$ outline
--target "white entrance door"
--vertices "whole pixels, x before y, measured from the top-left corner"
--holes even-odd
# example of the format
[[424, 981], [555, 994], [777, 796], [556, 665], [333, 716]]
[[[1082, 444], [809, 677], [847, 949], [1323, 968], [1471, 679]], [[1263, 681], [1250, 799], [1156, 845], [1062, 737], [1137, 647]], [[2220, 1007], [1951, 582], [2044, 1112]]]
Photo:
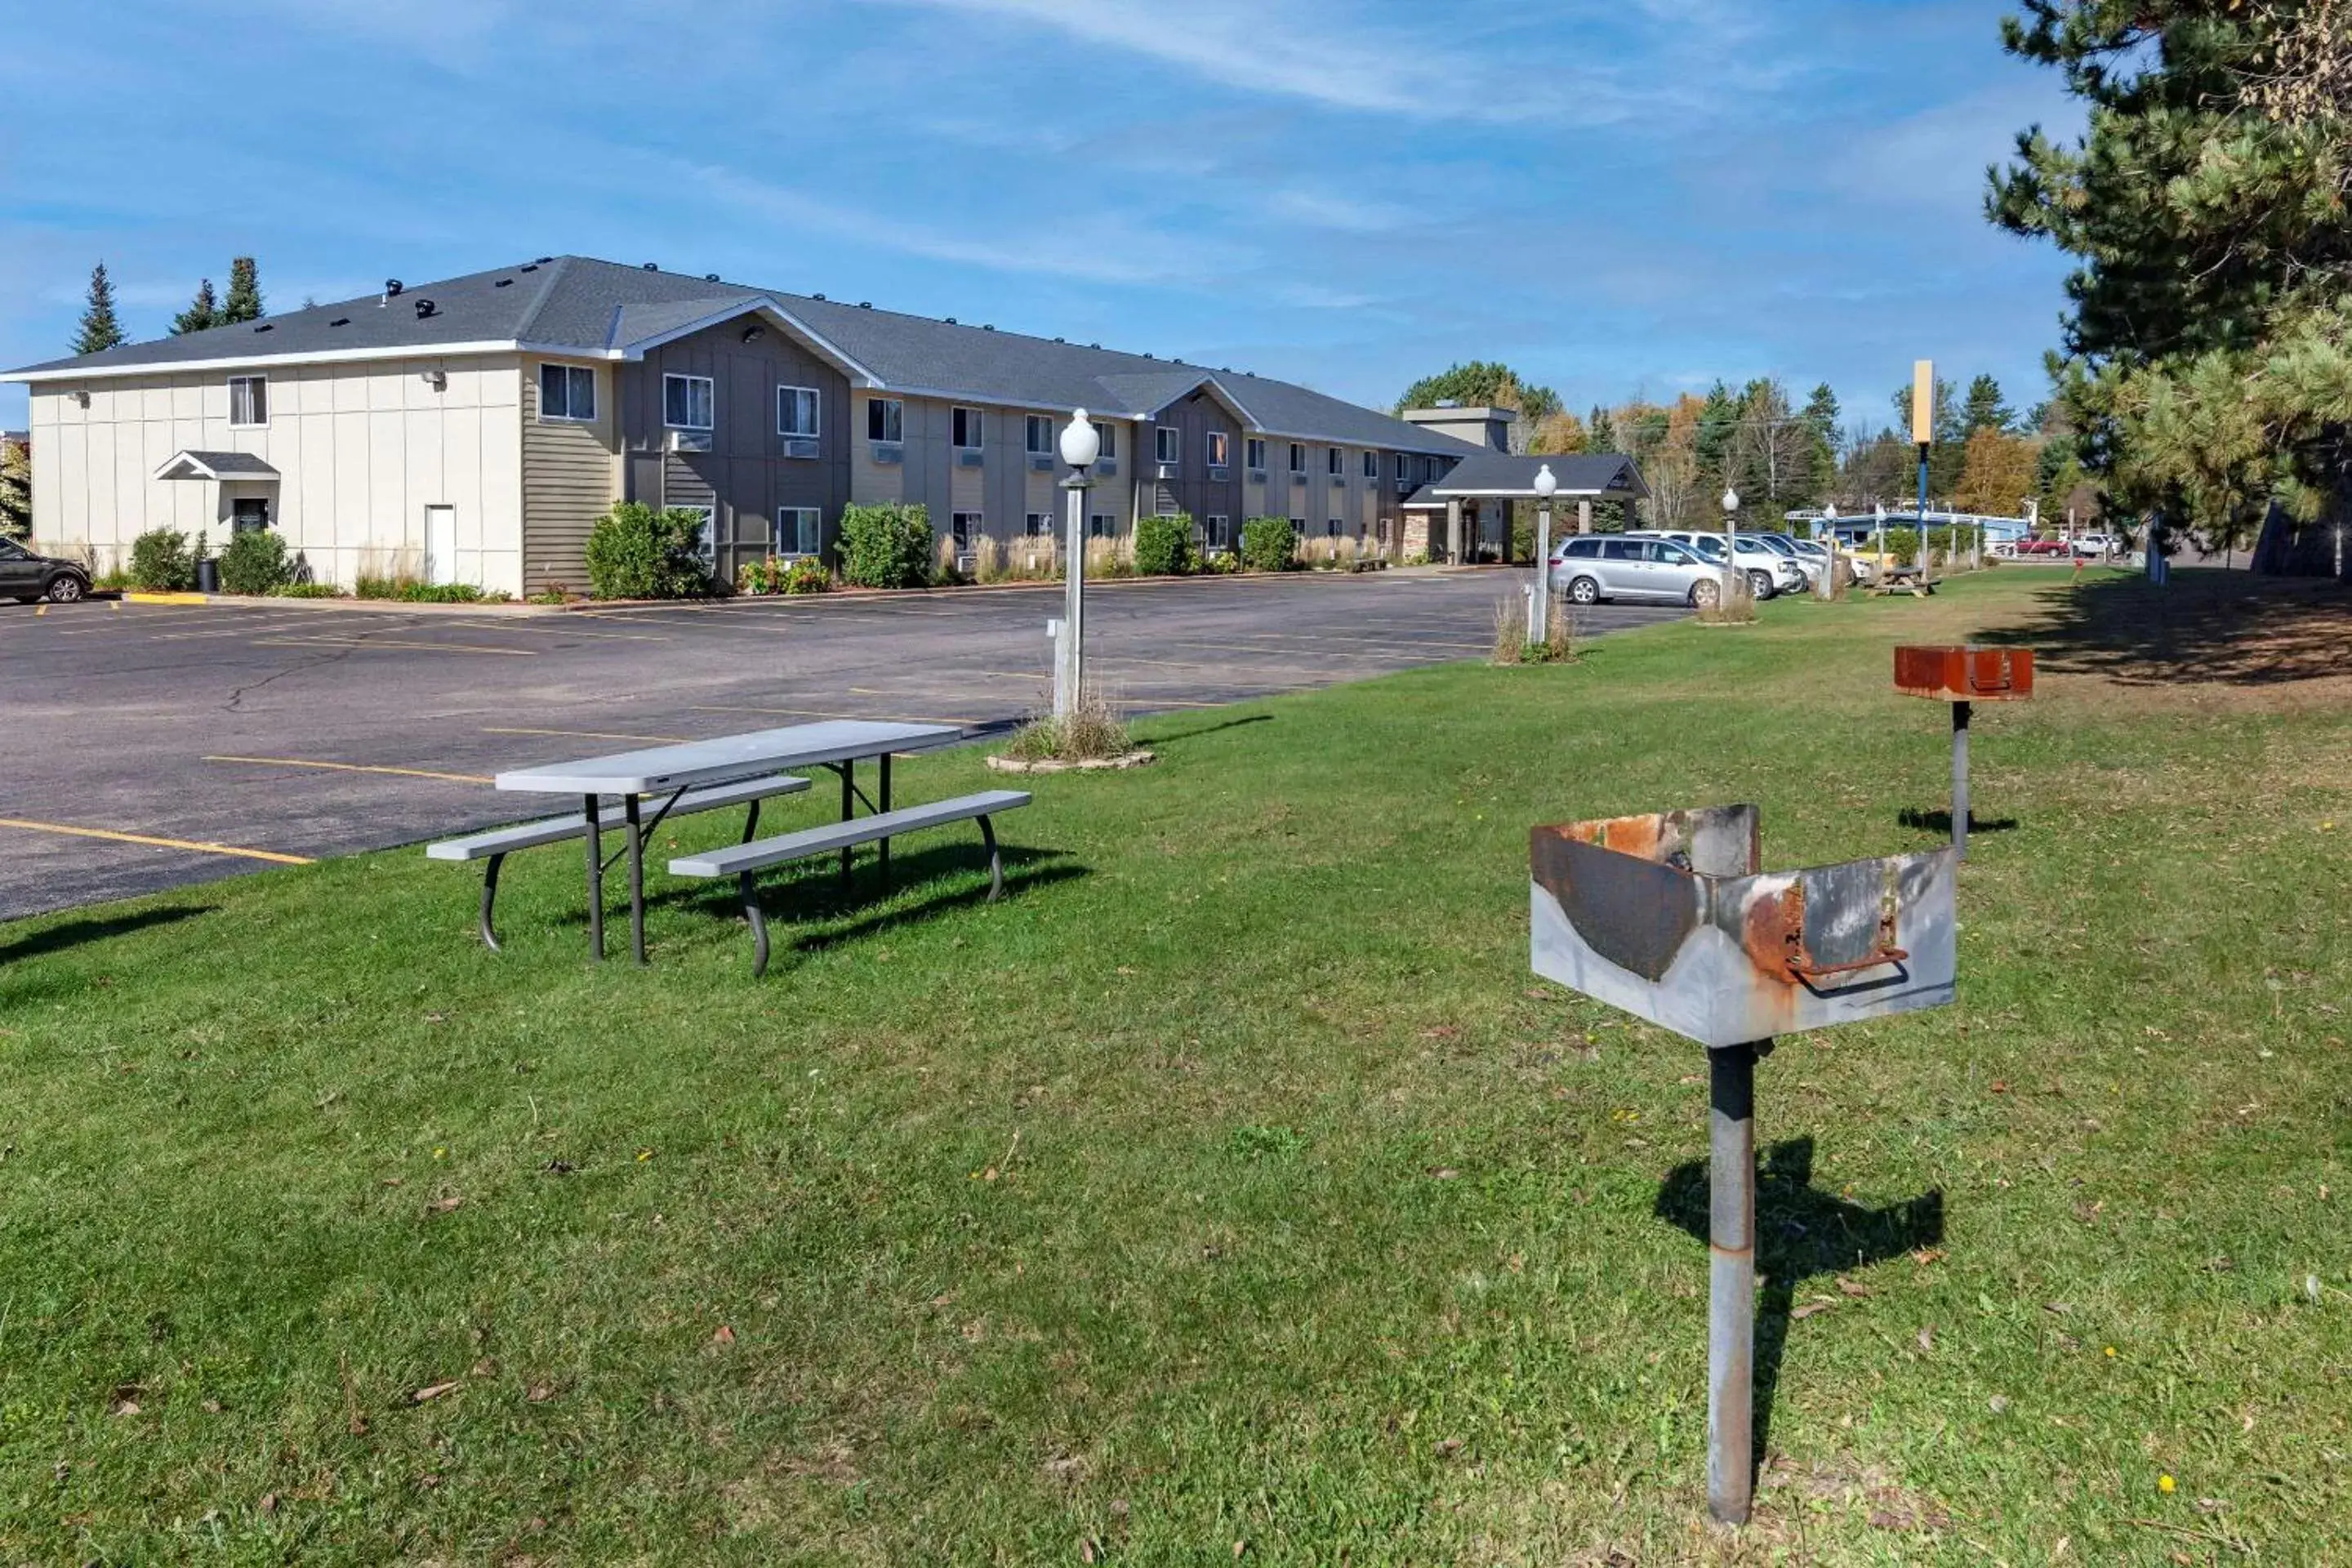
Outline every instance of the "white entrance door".
[[446, 585], [457, 583], [455, 508], [444, 505], [432, 505], [425, 508], [425, 579], [430, 584]]

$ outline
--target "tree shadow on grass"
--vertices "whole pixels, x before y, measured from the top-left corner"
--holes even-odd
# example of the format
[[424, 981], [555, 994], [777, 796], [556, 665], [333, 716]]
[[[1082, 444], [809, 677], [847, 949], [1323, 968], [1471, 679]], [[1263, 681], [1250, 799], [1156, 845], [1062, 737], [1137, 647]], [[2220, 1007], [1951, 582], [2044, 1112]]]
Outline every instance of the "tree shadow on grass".
[[[1853, 1203], [1811, 1186], [1814, 1139], [1807, 1135], [1771, 1145], [1759, 1163], [1757, 1199], [1758, 1270], [1763, 1280], [1757, 1310], [1754, 1359], [1754, 1450], [1759, 1468], [1767, 1455], [1773, 1401], [1799, 1289], [1806, 1280], [1864, 1268], [1938, 1243], [1944, 1235], [1944, 1199], [1940, 1189], [1877, 1209]], [[1660, 1184], [1654, 1213], [1703, 1242], [1709, 1238], [1709, 1166], [1697, 1159], [1676, 1165]]]
[[[989, 901], [985, 861], [977, 845], [943, 844], [909, 854], [894, 852], [888, 886], [885, 886], [869, 847], [863, 853], [846, 889], [838, 881], [836, 858], [813, 858], [794, 874], [762, 881], [759, 894], [777, 951], [812, 954], [893, 930], [926, 923], [953, 911]], [[1089, 868], [1064, 863], [1060, 850], [1003, 847], [1005, 901], [1032, 890], [1089, 876]], [[707, 917], [741, 922], [743, 908], [730, 882], [680, 890], [661, 900]], [[929, 882], [963, 882], [908, 906], [893, 905], [898, 892]]]
[[2164, 686], [2189, 680], [2263, 686], [2352, 674], [2352, 593], [2332, 580], [2261, 577], [2243, 571], [2178, 568], [2168, 587], [2157, 587], [2139, 575], [2102, 575], [2049, 586], [2035, 596], [2042, 613], [2027, 625], [1982, 630], [1972, 640], [1988, 645], [2032, 647], [2040, 668], [2061, 673], [2097, 675], [2126, 686]]
[[152, 908], [125, 914], [67, 920], [0, 943], [0, 964], [7, 964], [215, 912], [217, 905], [181, 905]]

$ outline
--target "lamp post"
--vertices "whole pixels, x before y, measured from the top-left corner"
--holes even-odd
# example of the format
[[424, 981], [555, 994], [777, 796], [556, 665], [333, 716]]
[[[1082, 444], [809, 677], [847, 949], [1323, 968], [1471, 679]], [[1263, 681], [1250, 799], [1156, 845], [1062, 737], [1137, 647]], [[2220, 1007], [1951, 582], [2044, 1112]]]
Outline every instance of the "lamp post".
[[1055, 713], [1057, 719], [1067, 719], [1079, 704], [1083, 681], [1083, 595], [1086, 496], [1093, 482], [1088, 472], [1100, 454], [1100, 437], [1084, 409], [1079, 407], [1061, 433], [1058, 443], [1061, 457], [1073, 471], [1061, 484], [1067, 496], [1065, 545], [1066, 607], [1055, 652]]
[[1819, 590], [1820, 597], [1825, 601], [1832, 599], [1835, 592], [1835, 577], [1838, 565], [1837, 544], [1834, 525], [1838, 513], [1833, 501], [1824, 503], [1822, 521], [1825, 557]]
[[1548, 632], [1549, 589], [1549, 558], [1553, 497], [1557, 489], [1557, 480], [1548, 464], [1541, 466], [1532, 484], [1538, 502], [1536, 583], [1529, 611], [1529, 639], [1538, 644], [1546, 642]]
[[1725, 516], [1726, 534], [1726, 566], [1722, 587], [1722, 599], [1727, 608], [1736, 592], [1735, 584], [1742, 569], [1737, 563], [1737, 515], [1740, 500], [1735, 489], [1727, 487], [1719, 500]]

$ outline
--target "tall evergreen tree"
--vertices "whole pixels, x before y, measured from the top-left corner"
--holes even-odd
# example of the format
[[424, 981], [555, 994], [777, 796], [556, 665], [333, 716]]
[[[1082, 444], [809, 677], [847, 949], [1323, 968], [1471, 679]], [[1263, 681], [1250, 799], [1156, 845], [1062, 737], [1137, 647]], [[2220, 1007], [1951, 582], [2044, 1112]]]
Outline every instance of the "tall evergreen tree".
[[2014, 412], [2005, 405], [1998, 381], [1992, 375], [1980, 374], [1971, 380], [1962, 405], [1960, 424], [1966, 436], [1988, 428], [2003, 433], [2010, 431], [2015, 420]]
[[1588, 450], [1596, 453], [1618, 453], [1623, 451], [1612, 412], [1603, 406], [1596, 405], [1591, 410], [1588, 421]]
[[1832, 388], [1826, 383], [1818, 384], [1810, 395], [1802, 416], [1811, 436], [1812, 460], [1811, 492], [1816, 499], [1827, 495], [1834, 484], [1837, 474], [1840, 407]]
[[2003, 45], [2019, 58], [2054, 68], [2089, 111], [2084, 136], [2062, 144], [2033, 126], [2018, 137], [2016, 161], [1991, 174], [1987, 215], [2013, 232], [2049, 239], [2078, 259], [2053, 378], [2080, 458], [2116, 499], [2223, 534], [2239, 534], [2275, 495], [2309, 516], [2352, 478], [2352, 227], [2343, 216], [2352, 187], [2352, 52], [2343, 6], [2325, 0], [2022, 0], [2023, 15], [2003, 22]]
[[212, 281], [206, 278], [201, 280], [199, 288], [189, 307], [175, 316], [171, 330], [175, 336], [207, 330], [222, 323], [220, 308]]
[[257, 268], [254, 257], [238, 257], [232, 259], [228, 289], [220, 311], [220, 324], [233, 324], [257, 321], [265, 314], [264, 300], [257, 279]]
[[94, 266], [89, 281], [85, 309], [70, 348], [75, 354], [96, 353], [128, 342], [116, 313], [113, 286], [102, 260]]
[[1742, 416], [1742, 404], [1720, 379], [1710, 387], [1697, 412], [1694, 450], [1700, 482], [1727, 484], [1735, 479], [1730, 468], [1732, 444]]

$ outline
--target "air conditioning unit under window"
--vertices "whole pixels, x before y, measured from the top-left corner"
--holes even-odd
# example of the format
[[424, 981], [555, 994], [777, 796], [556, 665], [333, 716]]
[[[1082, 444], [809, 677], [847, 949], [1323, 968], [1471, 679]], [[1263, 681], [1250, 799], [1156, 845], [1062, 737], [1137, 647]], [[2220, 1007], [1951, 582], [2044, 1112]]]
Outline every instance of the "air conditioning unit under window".
[[1160, 480], [1171, 480], [1179, 478], [1179, 465], [1171, 462], [1160, 462], [1156, 465], [1156, 478]]
[[1028, 457], [1028, 465], [1033, 471], [1051, 473], [1055, 467], [1055, 458], [1049, 454], [1030, 453]]
[[667, 449], [674, 452], [707, 453], [712, 449], [712, 434], [708, 430], [670, 429], [667, 434]]
[[814, 458], [819, 457], [819, 444], [817, 439], [813, 437], [789, 437], [783, 441], [783, 456], [787, 458], [802, 459]]

